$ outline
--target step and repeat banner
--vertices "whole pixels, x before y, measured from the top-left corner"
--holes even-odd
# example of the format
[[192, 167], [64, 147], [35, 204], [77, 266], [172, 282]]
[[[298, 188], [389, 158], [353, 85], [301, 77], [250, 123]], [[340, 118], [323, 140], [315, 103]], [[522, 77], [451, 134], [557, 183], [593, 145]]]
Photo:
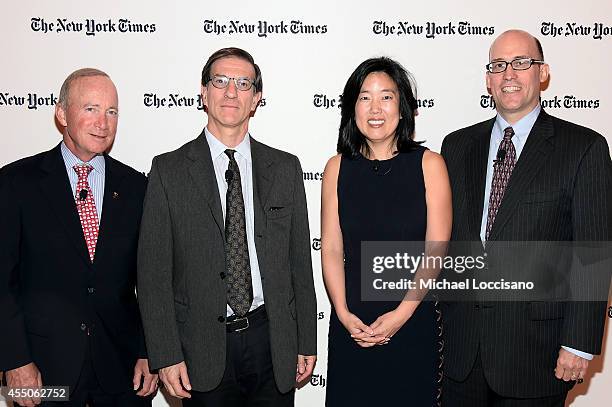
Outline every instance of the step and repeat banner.
[[[260, 141], [297, 155], [301, 160], [309, 206], [313, 265], [318, 298], [319, 360], [310, 383], [296, 393], [296, 406], [324, 406], [329, 306], [320, 271], [320, 190], [324, 164], [335, 153], [343, 85], [354, 68], [366, 58], [385, 55], [400, 61], [416, 78], [419, 108], [416, 123], [416, 138], [437, 152], [446, 133], [494, 116], [494, 104], [485, 87], [485, 65], [488, 61], [488, 48], [495, 37], [509, 28], [522, 28], [540, 37], [551, 72], [550, 82], [542, 95], [542, 105], [551, 114], [590, 127], [606, 136], [612, 145], [612, 75], [612, 2], [597, 0], [542, 2], [519, 0], [509, 3], [496, 3], [488, 0], [419, 2], [344, 0], [340, 1], [312, 0], [302, 2], [250, 1], [217, 2], [207, 1], [111, 1], [94, 3], [59, 1], [4, 2], [0, 20], [2, 39], [0, 46], [0, 122], [2, 126], [0, 166], [53, 147], [62, 138], [54, 123], [54, 108], [61, 83], [70, 72], [82, 67], [96, 67], [108, 72], [118, 88], [120, 104], [119, 130], [111, 155], [142, 172], [149, 172], [152, 156], [175, 149], [198, 135], [207, 121], [199, 96], [201, 70], [208, 56], [220, 47], [235, 46], [248, 50], [262, 69], [264, 86], [263, 100], [251, 122], [251, 134]], [[587, 380], [572, 391], [567, 404], [575, 407], [611, 405], [612, 353], [605, 351], [591, 363]], [[159, 393], [154, 406], [177, 405], [176, 401]]]

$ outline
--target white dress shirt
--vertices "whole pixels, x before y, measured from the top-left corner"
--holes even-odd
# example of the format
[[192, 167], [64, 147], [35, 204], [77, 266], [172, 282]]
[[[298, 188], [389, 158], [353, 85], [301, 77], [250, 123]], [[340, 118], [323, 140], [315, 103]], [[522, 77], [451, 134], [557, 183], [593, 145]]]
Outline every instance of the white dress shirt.
[[[248, 132], [243, 141], [234, 148], [227, 147], [206, 128], [205, 134], [210, 150], [214, 168], [224, 219], [226, 216], [226, 195], [228, 186], [225, 177], [225, 173], [228, 168], [229, 162], [229, 157], [225, 154], [225, 150], [232, 149], [236, 151], [234, 156], [239, 167], [243, 197], [245, 209], [246, 231], [252, 282], [253, 294], [253, 300], [250, 311], [264, 304], [264, 298], [262, 285], [255, 244], [254, 231], [254, 211], [252, 158], [251, 155], [250, 136]], [[234, 314], [233, 310], [227, 304], [227, 315], [228, 317]]]

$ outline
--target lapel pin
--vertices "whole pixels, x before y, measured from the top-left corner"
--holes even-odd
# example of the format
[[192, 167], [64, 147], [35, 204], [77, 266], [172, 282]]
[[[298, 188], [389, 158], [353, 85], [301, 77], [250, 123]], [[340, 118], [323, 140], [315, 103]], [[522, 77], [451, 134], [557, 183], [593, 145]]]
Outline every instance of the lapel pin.
[[114, 198], [112, 199], [117, 199], [119, 198], [119, 194], [117, 192], [113, 192], [112, 197]]

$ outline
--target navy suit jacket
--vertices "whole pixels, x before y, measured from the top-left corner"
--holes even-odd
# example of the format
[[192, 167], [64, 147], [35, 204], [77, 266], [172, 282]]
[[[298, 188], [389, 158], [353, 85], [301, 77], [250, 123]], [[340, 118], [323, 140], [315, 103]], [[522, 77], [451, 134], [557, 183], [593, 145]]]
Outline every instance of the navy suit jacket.
[[147, 357], [135, 291], [137, 243], [146, 182], [145, 176], [106, 155], [105, 192], [99, 235], [94, 262], [90, 261], [67, 172], [58, 145], [52, 150], [11, 163], [0, 170], [0, 312], [0, 323], [3, 333], [0, 337], [0, 370], [6, 371], [34, 361], [41, 372], [43, 385], [60, 385], [74, 387], [78, 379], [89, 341], [95, 371], [103, 389], [110, 393], [120, 393], [132, 388], [131, 380], [136, 359]]

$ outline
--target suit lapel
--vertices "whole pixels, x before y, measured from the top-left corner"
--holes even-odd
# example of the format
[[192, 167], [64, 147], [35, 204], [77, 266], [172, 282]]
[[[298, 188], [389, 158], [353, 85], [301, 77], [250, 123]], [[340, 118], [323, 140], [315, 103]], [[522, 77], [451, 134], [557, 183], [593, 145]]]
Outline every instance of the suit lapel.
[[488, 155], [489, 151], [490, 137], [495, 118], [493, 118], [480, 126], [472, 136], [473, 140], [466, 154], [466, 163], [465, 186], [467, 197], [467, 206], [469, 227], [474, 240], [480, 240], [480, 233], [483, 209]]
[[272, 186], [274, 174], [271, 172], [273, 161], [266, 150], [266, 146], [258, 142], [251, 137], [251, 143], [253, 170], [254, 196], [257, 195], [262, 208], [265, 208], [268, 201], [270, 190]]
[[41, 189], [46, 200], [50, 205], [77, 252], [88, 266], [91, 266], [89, 255], [83, 234], [82, 228], [64, 162], [61, 154], [59, 145], [47, 153], [41, 164], [41, 169], [43, 173], [39, 181]]
[[204, 201], [208, 203], [215, 221], [218, 227], [220, 233], [223, 239], [225, 235], [224, 228], [225, 230], [223, 215], [217, 182], [210, 151], [205, 135], [204, 130], [200, 135], [191, 145], [186, 155], [190, 161], [189, 166], [189, 172], [192, 179], [204, 197]]
[[105, 154], [105, 172], [104, 197], [102, 203], [96, 203], [96, 205], [102, 204], [102, 212], [100, 223], [99, 234], [98, 240], [96, 246], [96, 252], [94, 260], [94, 264], [106, 250], [105, 248], [108, 241], [108, 235], [113, 225], [117, 225], [124, 208], [123, 191], [121, 189], [122, 182], [125, 174], [112, 158]]
[[489, 240], [495, 240], [507, 221], [509, 220], [533, 179], [538, 173], [545, 161], [545, 157], [555, 148], [549, 139], [554, 136], [552, 121], [551, 117], [542, 110], [535, 123], [513, 171], [490, 233]]
[[260, 262], [264, 260], [263, 251], [264, 247], [261, 247], [261, 241], [258, 237], [265, 235], [266, 225], [267, 227], [265, 208], [266, 208], [274, 178], [273, 169], [273, 161], [267, 151], [267, 147], [255, 140], [251, 136], [251, 154], [253, 174], [253, 190], [254, 220], [256, 249], [259, 254]]

